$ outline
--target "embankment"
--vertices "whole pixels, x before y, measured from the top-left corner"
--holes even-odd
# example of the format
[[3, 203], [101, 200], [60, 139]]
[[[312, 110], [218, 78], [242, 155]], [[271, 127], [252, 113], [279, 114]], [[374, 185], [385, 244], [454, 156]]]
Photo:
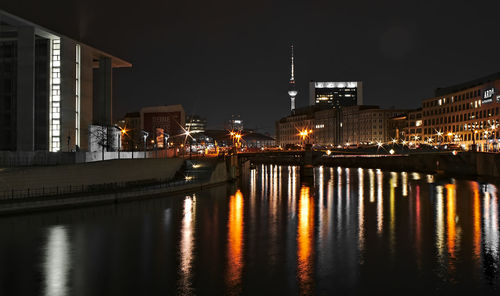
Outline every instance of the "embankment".
[[454, 155], [450, 152], [444, 153], [427, 153], [389, 156], [388, 155], [380, 156], [345, 156], [321, 157], [315, 161], [315, 165], [320, 165], [350, 167], [378, 168], [384, 170], [411, 171], [434, 173], [443, 173], [452, 175], [471, 176], [479, 176], [496, 178], [500, 177], [500, 155], [492, 153], [461, 152]]
[[[9, 170], [1, 172], [0, 177], [4, 181], [13, 180], [13, 184], [5, 183], [4, 186], [23, 188], [22, 180], [26, 180], [24, 186], [39, 186], [43, 184], [47, 187], [57, 184], [72, 184], [76, 187], [83, 185], [90, 185], [115, 182], [131, 182], [145, 180], [170, 180], [179, 172], [185, 161], [181, 159], [144, 159], [140, 160], [115, 160], [107, 162], [63, 166], [26, 168], [17, 170]], [[184, 192], [201, 190], [223, 184], [230, 180], [226, 163], [223, 161], [219, 162], [209, 161], [205, 163], [199, 161], [205, 169], [208, 169], [208, 177], [200, 180], [193, 180], [188, 183], [178, 182], [165, 182], [142, 187], [123, 188], [114, 192], [98, 192], [91, 194], [81, 194], [43, 198], [15, 198], [4, 200], [0, 206], [0, 215], [33, 212], [37, 211], [107, 204], [165, 196]]]

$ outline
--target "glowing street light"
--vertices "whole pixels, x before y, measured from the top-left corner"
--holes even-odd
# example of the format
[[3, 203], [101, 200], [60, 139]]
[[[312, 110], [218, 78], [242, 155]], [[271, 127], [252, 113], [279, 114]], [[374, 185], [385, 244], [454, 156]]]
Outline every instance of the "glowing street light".
[[147, 142], [146, 140], [149, 135], [149, 133], [147, 131], [141, 130], [141, 133], [143, 137], [144, 147], [144, 158], [146, 158], [146, 152]]
[[301, 139], [303, 145], [307, 137], [308, 141], [309, 139], [309, 135], [313, 133], [312, 129], [308, 130], [309, 129], [302, 129], [304, 130], [299, 130], [299, 134], [298, 134]]

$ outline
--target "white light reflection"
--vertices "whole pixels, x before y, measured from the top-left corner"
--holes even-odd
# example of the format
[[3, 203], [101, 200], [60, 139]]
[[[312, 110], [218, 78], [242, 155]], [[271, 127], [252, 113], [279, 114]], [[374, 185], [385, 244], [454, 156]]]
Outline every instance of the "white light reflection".
[[348, 218], [350, 214], [350, 169], [348, 168], [345, 169], [346, 177], [346, 210], [345, 208], [346, 216], [346, 227], [349, 228], [349, 225], [350, 219]]
[[431, 175], [430, 174], [426, 175], [426, 177], [427, 183], [432, 184], [430, 183], [434, 183], [434, 175]]
[[369, 175], [370, 187], [370, 202], [374, 202], [375, 200], [375, 175], [373, 169], [369, 169], [368, 171]]
[[67, 229], [62, 226], [53, 226], [48, 231], [47, 243], [45, 247], [45, 258], [44, 262], [45, 282], [45, 287], [44, 294], [52, 296], [64, 295], [68, 295], [70, 291], [68, 285], [69, 273], [71, 268], [70, 245]]
[[[342, 180], [342, 170], [339, 166], [337, 169], [338, 176], [337, 174], [337, 189], [338, 187], [337, 194], [337, 221], [338, 229], [341, 230], [342, 228]], [[340, 235], [340, 230], [338, 234]]]
[[415, 172], [413, 172], [412, 175], [412, 180], [420, 180], [421, 178], [420, 174]]
[[378, 234], [381, 234], [383, 229], [383, 175], [380, 169], [377, 169], [376, 173], [377, 175], [377, 230]]
[[438, 251], [438, 259], [442, 264], [444, 260], [443, 254], [444, 246], [444, 216], [443, 193], [443, 186], [439, 185], [436, 188], [436, 248]]
[[402, 185], [402, 196], [408, 196], [408, 173], [404, 172], [401, 173]]
[[267, 173], [266, 168], [263, 164], [261, 167], [261, 194], [263, 198], [265, 196], [266, 184], [266, 175]]
[[324, 193], [325, 189], [324, 174], [324, 169], [321, 165], [318, 170], [318, 195], [319, 200], [318, 205], [318, 238], [317, 242], [318, 246], [318, 251], [319, 265], [322, 270], [329, 268], [328, 263], [331, 256], [330, 248], [330, 240], [328, 236], [331, 234], [330, 226], [329, 222], [331, 214], [330, 210], [325, 202], [325, 198]]
[[184, 205], [180, 246], [180, 271], [181, 275], [180, 282], [180, 288], [183, 294], [192, 294], [193, 290], [192, 285], [192, 269], [194, 242], [196, 203], [196, 198], [194, 194], [193, 197], [187, 195], [184, 200]]
[[255, 216], [256, 207], [256, 203], [257, 177], [257, 170], [251, 170], [250, 179], [250, 208], [252, 215], [251, 213], [252, 220]]
[[359, 248], [362, 252], [364, 248], [364, 192], [364, 171], [362, 168], [358, 168], [358, 237]]
[[289, 212], [292, 218], [294, 218], [296, 214], [296, 208], [297, 188], [297, 175], [296, 166], [292, 166], [290, 171], [289, 169], [289, 175], [291, 178], [291, 195], [289, 192], [289, 197], [291, 197], [291, 202], [290, 200], [288, 204], [289, 206]]
[[483, 214], [484, 232], [485, 250], [492, 258], [494, 262], [498, 262], [499, 258], [498, 251], [499, 245], [498, 212], [497, 192], [497, 188], [493, 185], [489, 184], [484, 187], [484, 203]]

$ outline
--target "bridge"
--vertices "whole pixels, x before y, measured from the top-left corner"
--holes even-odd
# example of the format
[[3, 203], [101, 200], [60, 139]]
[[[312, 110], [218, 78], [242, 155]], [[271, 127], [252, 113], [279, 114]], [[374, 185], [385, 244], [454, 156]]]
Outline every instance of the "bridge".
[[321, 151], [313, 151], [295, 150], [293, 151], [269, 151], [242, 153], [237, 154], [237, 162], [233, 163], [239, 168], [248, 168], [250, 163], [257, 164], [271, 164], [300, 166], [303, 174], [307, 175], [312, 174], [312, 169], [314, 165], [336, 166], [356, 168], [377, 168], [385, 170], [436, 173], [444, 173], [453, 175], [470, 176], [500, 177], [500, 153], [474, 152], [463, 152], [445, 151], [423, 152], [409, 151], [402, 153], [391, 155], [386, 152], [376, 153], [363, 153], [351, 151], [332, 151], [331, 155], [327, 155]]

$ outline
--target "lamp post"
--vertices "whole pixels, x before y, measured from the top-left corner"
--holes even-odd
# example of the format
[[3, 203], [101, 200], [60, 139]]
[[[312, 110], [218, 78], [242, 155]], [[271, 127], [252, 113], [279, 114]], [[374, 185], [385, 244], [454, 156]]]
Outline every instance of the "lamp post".
[[146, 158], [146, 152], [147, 144], [146, 140], [149, 135], [149, 133], [147, 131], [141, 130], [141, 133], [143, 137], [144, 147], [144, 158]]
[[477, 151], [475, 140], [476, 138], [476, 134], [478, 133], [477, 128], [479, 127], [477, 123], [470, 123], [472, 124], [467, 124], [467, 127], [470, 131], [471, 129], [473, 143], [471, 149], [471, 150], [476, 151]]
[[117, 125], [113, 126], [120, 132], [117, 135], [117, 143], [118, 159], [120, 159], [121, 145], [121, 135], [124, 134], [125, 134], [125, 129], [124, 129]]
[[491, 128], [493, 136], [493, 151], [495, 151], [496, 152], [498, 150], [497, 139], [496, 133], [497, 135], [496, 129], [497, 129], [499, 125], [496, 120], [493, 120], [493, 125], [492, 123]]
[[441, 145], [441, 143], [439, 139], [441, 136], [442, 138], [443, 133], [441, 131], [437, 131], [436, 135], [437, 135], [438, 146], [439, 145]]
[[447, 132], [448, 139], [448, 143], [451, 144], [451, 138], [453, 135], [452, 131], [451, 133], [450, 131], [448, 134]]

